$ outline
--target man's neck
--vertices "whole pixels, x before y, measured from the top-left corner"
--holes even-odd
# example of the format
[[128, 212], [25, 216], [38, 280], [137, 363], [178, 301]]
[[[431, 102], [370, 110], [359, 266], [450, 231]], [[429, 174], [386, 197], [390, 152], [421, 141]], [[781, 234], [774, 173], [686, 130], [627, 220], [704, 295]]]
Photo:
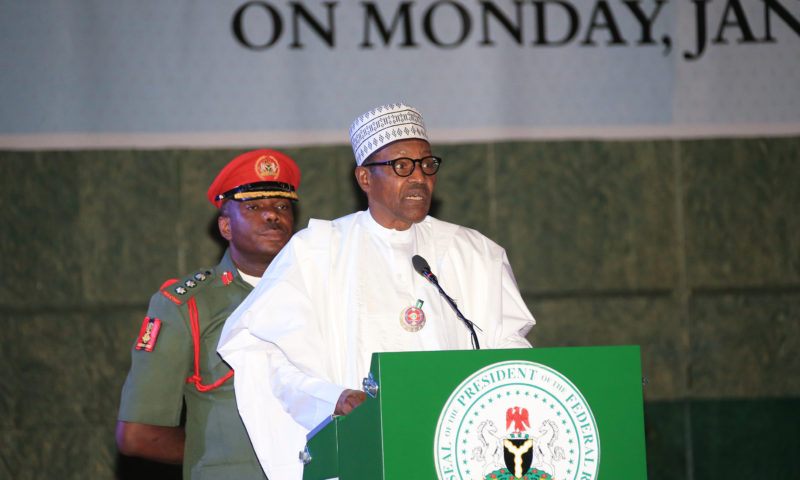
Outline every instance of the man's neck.
[[237, 269], [245, 274], [257, 277], [261, 277], [271, 261], [271, 258], [266, 261], [262, 258], [255, 260], [249, 260], [246, 258], [240, 258], [236, 251], [231, 251], [231, 259]]
[[375, 222], [377, 224], [386, 229], [401, 231], [405, 231], [409, 229], [414, 223], [402, 221], [395, 218], [391, 218], [387, 219], [385, 216], [381, 216], [379, 210], [377, 216], [375, 209], [371, 206], [367, 209], [371, 217]]
[[260, 280], [261, 276], [257, 276], [249, 275], [237, 269], [239, 273], [239, 274], [244, 281], [254, 287], [257, 285]]

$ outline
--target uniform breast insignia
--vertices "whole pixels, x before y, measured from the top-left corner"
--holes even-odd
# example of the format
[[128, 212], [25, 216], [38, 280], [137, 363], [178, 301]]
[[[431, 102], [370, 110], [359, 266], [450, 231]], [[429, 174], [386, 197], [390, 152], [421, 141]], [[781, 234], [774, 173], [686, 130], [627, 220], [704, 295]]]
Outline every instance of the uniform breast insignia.
[[426, 321], [425, 319], [425, 315], [422, 309], [423, 302], [422, 300], [418, 300], [415, 306], [404, 309], [401, 314], [400, 321], [401, 324], [404, 329], [410, 332], [416, 332], [420, 330], [424, 327]]
[[145, 317], [140, 332], [136, 345], [136, 350], [143, 350], [149, 352], [153, 351], [157, 337], [161, 324], [161, 319], [155, 318]]

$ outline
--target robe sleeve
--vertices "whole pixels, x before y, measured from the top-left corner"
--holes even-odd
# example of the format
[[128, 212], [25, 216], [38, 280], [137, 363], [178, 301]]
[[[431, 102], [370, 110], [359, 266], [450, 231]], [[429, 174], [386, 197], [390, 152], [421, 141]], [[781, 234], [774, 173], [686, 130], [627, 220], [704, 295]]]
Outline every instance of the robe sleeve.
[[503, 251], [500, 274], [501, 294], [501, 323], [496, 333], [492, 348], [528, 348], [532, 346], [526, 336], [535, 323], [534, 319], [523, 300], [515, 279], [505, 251]]
[[295, 421], [310, 431], [328, 417], [332, 415], [339, 397], [345, 388], [341, 386], [306, 373], [290, 362], [275, 344], [269, 343], [267, 346], [270, 353], [268, 362], [270, 369], [269, 376], [272, 392], [278, 400], [285, 411], [290, 414]]
[[256, 452], [268, 476], [285, 469], [299, 468], [298, 452], [305, 446], [305, 434], [333, 413], [336, 402], [344, 387], [334, 383], [325, 368], [328, 363], [322, 355], [324, 343], [316, 325], [316, 309], [310, 299], [309, 286], [305, 281], [314, 272], [304, 272], [308, 262], [297, 263], [298, 249], [303, 250], [302, 236], [298, 238], [299, 232], [275, 258], [259, 284], [227, 320], [217, 350], [235, 371], [234, 379], [237, 405]]
[[493, 241], [476, 231], [465, 227], [456, 227], [456, 231], [449, 237], [445, 235], [436, 235], [440, 242], [448, 242], [441, 249], [446, 253], [442, 268], [442, 275], [458, 283], [460, 289], [457, 292], [465, 305], [463, 313], [481, 329], [478, 333], [482, 348], [496, 349], [509, 348], [530, 348], [531, 344], [527, 341], [526, 336], [536, 322], [523, 299], [516, 282], [505, 250]]

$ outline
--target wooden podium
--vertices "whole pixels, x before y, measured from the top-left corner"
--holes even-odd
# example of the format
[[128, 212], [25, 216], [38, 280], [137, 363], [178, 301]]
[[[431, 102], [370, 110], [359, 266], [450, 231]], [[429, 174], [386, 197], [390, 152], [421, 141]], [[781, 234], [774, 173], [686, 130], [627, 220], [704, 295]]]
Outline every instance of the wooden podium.
[[616, 346], [493, 350], [381, 353], [373, 355], [370, 374], [376, 387], [375, 395], [346, 416], [333, 418], [309, 434], [303, 480], [338, 478], [342, 480], [468, 479], [507, 478], [590, 480], [601, 478], [646, 479], [640, 355], [639, 346]]

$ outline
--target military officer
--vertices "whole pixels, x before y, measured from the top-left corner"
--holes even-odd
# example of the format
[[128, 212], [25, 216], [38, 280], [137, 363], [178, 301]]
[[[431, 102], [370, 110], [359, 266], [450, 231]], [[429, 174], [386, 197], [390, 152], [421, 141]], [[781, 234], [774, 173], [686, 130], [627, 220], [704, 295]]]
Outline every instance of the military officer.
[[183, 478], [265, 478], [237, 410], [232, 377], [234, 373], [215, 351], [224, 322], [254, 287], [271, 261], [292, 236], [300, 172], [294, 161], [282, 153], [271, 150], [256, 150], [239, 155], [222, 169], [208, 190], [207, 197], [219, 210], [218, 227], [228, 246], [219, 264], [213, 267], [198, 269], [179, 279], [169, 280], [152, 296], [148, 311], [132, 349], [132, 365], [122, 391], [116, 438], [120, 453], [166, 463], [183, 464]]

